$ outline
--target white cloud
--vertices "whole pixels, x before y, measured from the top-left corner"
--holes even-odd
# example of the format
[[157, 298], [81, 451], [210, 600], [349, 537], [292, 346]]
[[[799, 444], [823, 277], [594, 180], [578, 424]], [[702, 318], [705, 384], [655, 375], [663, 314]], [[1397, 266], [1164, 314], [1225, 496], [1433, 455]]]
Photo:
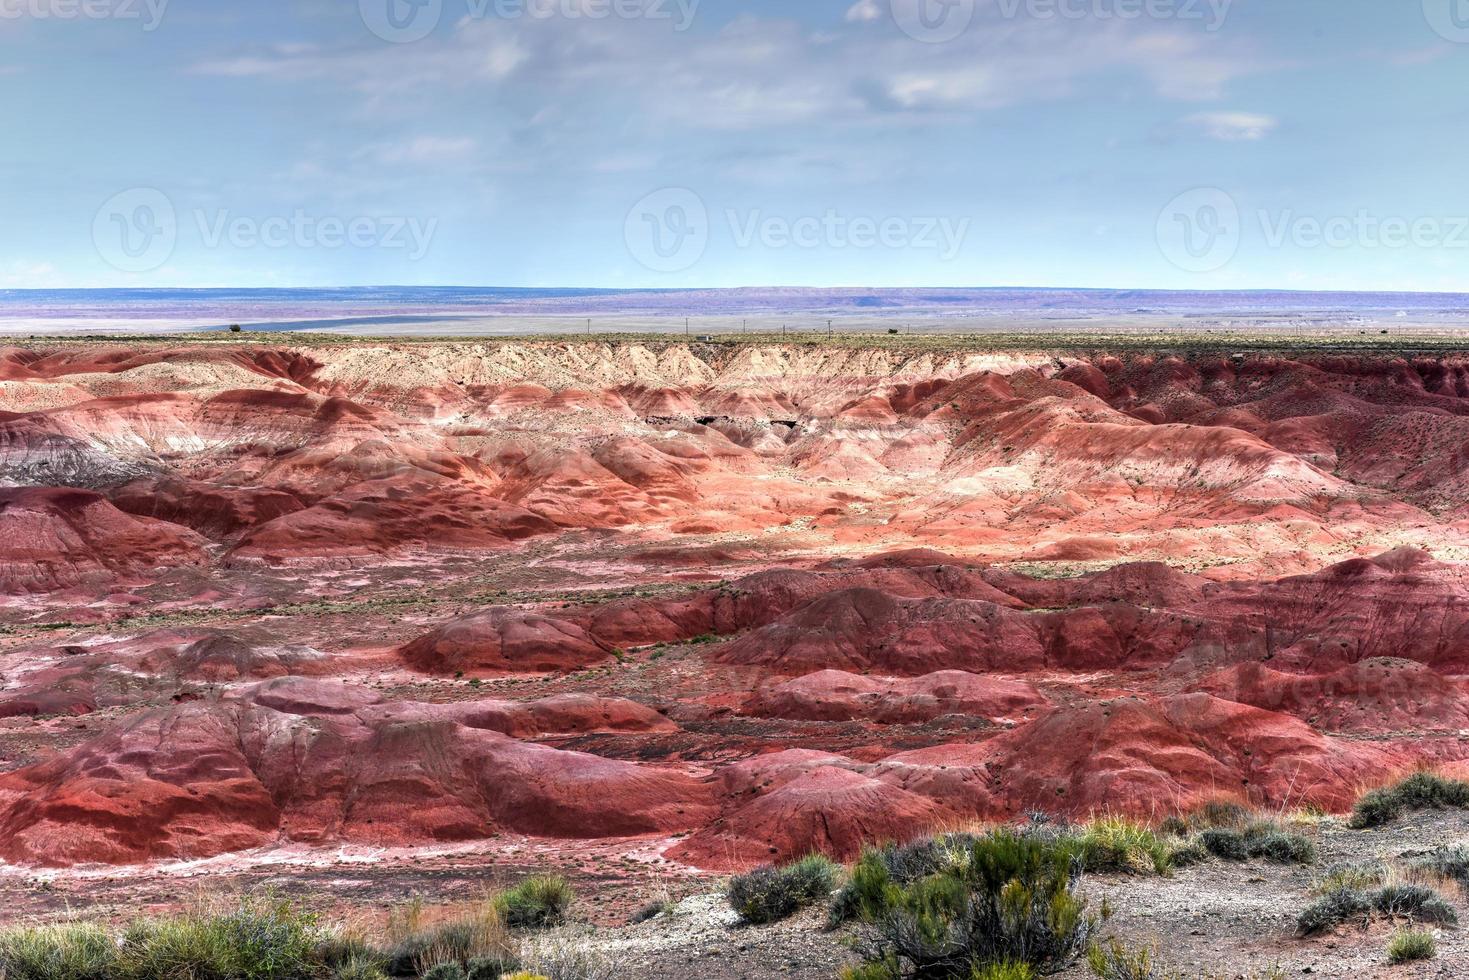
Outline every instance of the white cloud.
[[1182, 120], [1184, 125], [1212, 139], [1229, 142], [1261, 141], [1278, 127], [1280, 120], [1268, 115], [1234, 111], [1196, 113]]
[[451, 34], [406, 45], [376, 45], [338, 50], [281, 47], [199, 65], [195, 70], [211, 74], [322, 82], [359, 90], [370, 100], [363, 112], [417, 113], [426, 94], [436, 99], [474, 91], [488, 104], [511, 108], [525, 117], [548, 106], [561, 105], [572, 117], [594, 112], [604, 100], [615, 99], [629, 119], [666, 119], [701, 129], [747, 129], [806, 123], [897, 122], [906, 114], [967, 113], [1069, 97], [1100, 76], [1140, 76], [1162, 97], [1180, 101], [1218, 99], [1230, 81], [1268, 68], [1231, 36], [1191, 31], [1181, 24], [1006, 18], [997, 4], [980, 4], [971, 27], [949, 44], [924, 44], [904, 35], [876, 0], [859, 0], [845, 11], [845, 24], [815, 32], [794, 20], [740, 14], [716, 31], [676, 32], [667, 21], [612, 18], [592, 20], [562, 18], [462, 19]]
[[21, 289], [58, 288], [63, 285], [63, 278], [59, 269], [51, 263], [19, 260], [0, 268], [0, 287]]
[[465, 137], [421, 136], [404, 141], [370, 147], [366, 152], [383, 164], [431, 164], [461, 161], [470, 157], [475, 153], [478, 145], [474, 139]]

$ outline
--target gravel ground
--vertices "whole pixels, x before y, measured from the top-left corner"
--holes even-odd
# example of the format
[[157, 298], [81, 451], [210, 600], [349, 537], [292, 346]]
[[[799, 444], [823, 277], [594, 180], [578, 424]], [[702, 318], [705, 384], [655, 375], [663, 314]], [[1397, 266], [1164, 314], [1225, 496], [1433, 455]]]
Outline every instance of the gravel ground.
[[[1104, 931], [1131, 945], [1156, 945], [1164, 962], [1187, 978], [1260, 978], [1277, 966], [1286, 976], [1413, 978], [1469, 976], [1469, 935], [1459, 928], [1438, 929], [1439, 956], [1431, 962], [1390, 968], [1384, 950], [1395, 926], [1386, 922], [1341, 927], [1334, 933], [1308, 940], [1295, 937], [1296, 916], [1311, 900], [1308, 891], [1314, 879], [1332, 865], [1417, 856], [1438, 846], [1469, 841], [1469, 813], [1428, 813], [1409, 817], [1388, 828], [1362, 832], [1348, 830], [1338, 821], [1323, 822], [1316, 831], [1322, 859], [1315, 867], [1284, 867], [1262, 862], [1236, 864], [1214, 861], [1176, 871], [1170, 878], [1091, 876], [1084, 886], [1095, 907], [1105, 898], [1113, 913]], [[585, 945], [596, 950], [616, 976], [656, 977], [671, 980], [735, 980], [739, 978], [833, 978], [844, 964], [855, 962], [851, 932], [823, 932], [824, 909], [812, 909], [791, 920], [768, 927], [741, 927], [719, 893], [690, 896], [656, 919], [623, 928], [570, 927], [544, 939], [555, 944]], [[1059, 974], [1065, 980], [1092, 977], [1083, 964]], [[1463, 916], [1469, 917], [1469, 906], [1460, 894], [1448, 897]]]

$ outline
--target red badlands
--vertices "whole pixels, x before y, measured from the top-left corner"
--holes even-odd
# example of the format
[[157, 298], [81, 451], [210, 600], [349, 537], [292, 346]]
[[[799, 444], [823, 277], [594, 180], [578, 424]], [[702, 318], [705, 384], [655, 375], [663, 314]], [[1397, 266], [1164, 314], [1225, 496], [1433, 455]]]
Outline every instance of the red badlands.
[[865, 841], [906, 837], [961, 821], [1122, 810], [1155, 817], [1222, 795], [1262, 805], [1346, 808], [1359, 788], [1426, 761], [1451, 770], [1469, 762], [1469, 574], [1469, 360], [1307, 355], [1000, 353], [939, 347], [347, 342], [314, 346], [52, 344], [0, 353], [0, 861], [24, 865], [133, 864], [350, 844], [412, 848], [513, 837], [568, 850], [611, 839], [702, 869], [720, 869], [821, 849], [846, 858]]

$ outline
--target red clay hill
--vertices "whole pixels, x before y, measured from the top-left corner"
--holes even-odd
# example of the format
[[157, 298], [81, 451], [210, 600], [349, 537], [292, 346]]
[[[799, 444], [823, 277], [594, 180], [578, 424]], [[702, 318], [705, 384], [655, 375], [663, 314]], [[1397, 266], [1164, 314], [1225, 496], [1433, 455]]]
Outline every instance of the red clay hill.
[[408, 848], [525, 837], [567, 850], [611, 838], [701, 868], [729, 868], [818, 849], [849, 857], [865, 842], [1037, 811], [1076, 816], [1104, 810], [1160, 816], [1221, 795], [1275, 807], [1345, 808], [1359, 788], [1417, 764], [1469, 762], [1469, 476], [1469, 360], [1453, 357], [986, 353], [957, 346], [345, 343], [319, 345], [37, 343], [0, 352], [0, 862], [25, 865], [126, 864], [343, 844]]

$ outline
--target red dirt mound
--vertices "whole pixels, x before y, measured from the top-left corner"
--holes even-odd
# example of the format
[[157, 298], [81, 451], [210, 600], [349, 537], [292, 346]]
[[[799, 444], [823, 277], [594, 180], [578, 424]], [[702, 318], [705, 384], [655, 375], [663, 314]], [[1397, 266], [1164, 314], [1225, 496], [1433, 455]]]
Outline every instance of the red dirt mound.
[[98, 494], [84, 490], [49, 488], [0, 489], [0, 593], [46, 592], [86, 582], [101, 585], [118, 576], [138, 576], [161, 567], [198, 564], [204, 562], [203, 539], [187, 529], [159, 521], [124, 514]]
[[349, 691], [268, 687], [249, 702], [195, 703], [145, 714], [50, 761], [0, 776], [0, 858], [59, 867], [83, 862], [126, 863], [158, 858], [196, 858], [253, 847], [279, 839], [306, 841], [351, 840], [404, 844], [481, 838], [501, 829], [544, 836], [601, 837], [673, 832], [698, 827], [714, 816], [708, 788], [680, 773], [519, 742], [504, 735], [435, 716], [399, 718]]
[[331, 566], [414, 552], [466, 552], [502, 549], [514, 542], [556, 530], [553, 525], [542, 517], [505, 502], [474, 486], [427, 480], [390, 480], [364, 483], [311, 507], [273, 520], [249, 532], [231, 553], [230, 563], [305, 566]]
[[1326, 674], [1299, 674], [1280, 671], [1258, 663], [1241, 664], [1205, 679], [1198, 688], [1218, 697], [1296, 716], [1323, 731], [1381, 733], [1433, 730], [1457, 732], [1469, 727], [1469, 691], [1461, 681], [1447, 679], [1428, 667], [1409, 660], [1374, 657]]
[[943, 715], [960, 714], [996, 719], [1018, 714], [1025, 709], [1045, 703], [1045, 698], [1029, 683], [956, 671], [942, 671], [910, 680], [861, 676], [829, 669], [767, 688], [755, 693], [742, 710], [745, 715], [815, 721], [844, 721], [864, 718], [882, 724], [908, 724], [926, 722]]
[[[1402, 762], [1393, 752], [1368, 745], [1326, 738], [1298, 719], [1200, 694], [1189, 694], [1153, 701], [1131, 698], [1059, 708], [1031, 724], [984, 745], [994, 802], [1012, 815], [1036, 809], [1082, 815], [1111, 811], [1160, 815], [1188, 810], [1214, 794], [1236, 794], [1273, 807], [1315, 805], [1339, 813], [1353, 804], [1358, 787]], [[943, 750], [927, 749], [894, 757], [891, 761], [939, 761]]]
[[667, 852], [670, 857], [706, 868], [738, 868], [766, 862], [789, 860], [815, 851], [842, 859], [854, 858], [864, 844], [887, 840], [906, 840], [935, 825], [944, 811], [937, 803], [846, 768], [823, 767], [808, 771], [743, 805]]

